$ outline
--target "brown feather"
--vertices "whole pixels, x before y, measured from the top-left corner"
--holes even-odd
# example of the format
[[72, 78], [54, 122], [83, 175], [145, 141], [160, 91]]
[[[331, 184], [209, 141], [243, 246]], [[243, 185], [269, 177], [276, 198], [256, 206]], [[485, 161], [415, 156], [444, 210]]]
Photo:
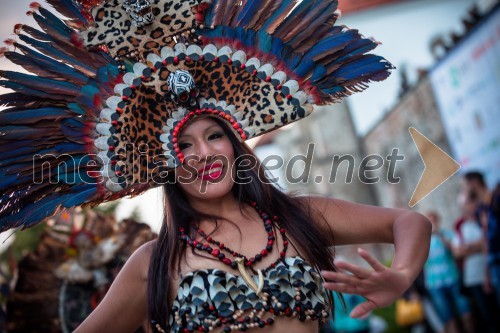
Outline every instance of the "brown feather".
[[213, 13], [212, 25], [217, 26], [222, 25], [225, 18], [226, 8], [229, 4], [229, 0], [219, 0], [215, 5], [213, 11], [214, 15]]
[[325, 9], [332, 4], [324, 1], [314, 8], [303, 17], [298, 24], [296, 23], [286, 34], [282, 40], [286, 43], [300, 34], [305, 35], [305, 37], [311, 38], [317, 40], [321, 39], [321, 35], [314, 33], [310, 33], [315, 31], [315, 26], [321, 24], [321, 19], [325, 19]]
[[298, 1], [299, 0], [296, 0], [291, 3], [290, 4], [287, 9], [283, 11], [283, 13], [276, 18], [269, 26], [266, 30], [270, 35], [274, 35], [276, 31], [280, 26], [293, 8], [294, 8]]

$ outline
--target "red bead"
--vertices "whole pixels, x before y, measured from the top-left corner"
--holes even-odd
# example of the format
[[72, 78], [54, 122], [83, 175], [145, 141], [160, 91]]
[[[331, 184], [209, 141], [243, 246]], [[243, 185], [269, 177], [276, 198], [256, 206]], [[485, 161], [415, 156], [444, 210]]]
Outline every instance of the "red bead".
[[119, 123], [115, 120], [114, 120], [110, 123], [114, 126], [117, 126], [118, 124]]
[[281, 251], [280, 254], [281, 257], [285, 257], [286, 255], [287, 254], [283, 251]]
[[218, 257], [219, 253], [220, 255], [220, 250], [216, 249], [214, 249], [211, 253], [214, 257]]
[[224, 264], [231, 265], [231, 260], [229, 258], [225, 258], [222, 260]]
[[288, 241], [284, 241], [283, 244], [284, 246], [288, 246], [289, 242]]
[[256, 76], [258, 73], [257, 69], [256, 71], [255, 69], [252, 73], [253, 76]]
[[267, 76], [269, 77], [266, 77], [265, 81], [268, 82], [272, 81], [271, 80], [271, 77]]
[[194, 247], [195, 246], [200, 243], [196, 240], [194, 240], [193, 243]]
[[240, 67], [241, 69], [245, 69], [246, 67], [246, 65], [245, 64], [241, 64]]
[[218, 62], [219, 61], [219, 57], [215, 57], [213, 61]]
[[204, 55], [201, 55], [199, 60], [202, 61], [204, 61]]
[[228, 59], [227, 63], [230, 65], [233, 63], [232, 59]]
[[290, 94], [289, 94], [285, 97], [290, 100], [291, 99], [294, 97]]
[[281, 90], [282, 86], [283, 85], [279, 84], [276, 86], [276, 89]]
[[280, 234], [281, 232], [282, 234], [286, 232], [284, 228], [281, 228], [280, 230]]
[[215, 309], [216, 308], [212, 305], [210, 305], [209, 308], [209, 310], [214, 311]]
[[113, 146], [109, 146], [109, 150], [112, 151], [116, 150], [115, 149], [115, 147]]
[[268, 245], [272, 246], [274, 242], [273, 240], [269, 240], [267, 243], [267, 245]]
[[189, 56], [185, 56], [187, 57], [185, 58], [186, 62], [191, 62], [191, 58]]
[[244, 133], [242, 133], [241, 136], [242, 139], [245, 140], [247, 139], [247, 135]]
[[224, 249], [225, 247], [226, 246], [222, 243], [220, 243], [219, 246], [220, 249]]
[[268, 255], [268, 251], [265, 249], [264, 248], [261, 252], [262, 257], [263, 256], [267, 256]]
[[179, 62], [179, 58], [178, 57], [174, 57], [174, 64], [178, 64]]
[[210, 242], [212, 241], [212, 237], [207, 237], [207, 241]]
[[178, 230], [180, 230], [180, 232], [184, 233], [185, 231], [186, 230], [182, 227]]

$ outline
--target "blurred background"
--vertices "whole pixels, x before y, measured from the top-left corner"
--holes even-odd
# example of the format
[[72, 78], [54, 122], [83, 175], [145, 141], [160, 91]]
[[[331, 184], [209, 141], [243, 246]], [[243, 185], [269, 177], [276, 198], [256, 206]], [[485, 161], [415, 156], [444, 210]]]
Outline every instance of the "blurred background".
[[[251, 141], [251, 145], [262, 161], [271, 156], [282, 156], [283, 167], [268, 166], [283, 190], [305, 194], [319, 194], [372, 205], [406, 208], [425, 166], [407, 130], [413, 126], [459, 163], [462, 169], [412, 208], [436, 220], [430, 259], [419, 282], [403, 298], [387, 309], [381, 309], [365, 320], [353, 321], [339, 308], [337, 319], [325, 328], [325, 332], [500, 332], [498, 313], [499, 291], [486, 273], [486, 268], [497, 269], [499, 265], [495, 246], [488, 246], [488, 242], [500, 242], [495, 222], [495, 189], [500, 178], [500, 9], [498, 0], [340, 0], [341, 18], [338, 23], [358, 29], [367, 37], [372, 37], [382, 44], [375, 51], [397, 66], [387, 81], [372, 84], [367, 91], [347, 98], [343, 103], [318, 108], [307, 119]], [[134, 239], [137, 245], [153, 237], [160, 228], [163, 217], [163, 198], [160, 190], [152, 190], [139, 197], [103, 205], [95, 210], [71, 211], [31, 230], [11, 235], [2, 233], [0, 274], [3, 310], [0, 327], [10, 332], [69, 332], [99, 300], [118, 269], [134, 247], [125, 247]], [[0, 5], [0, 39], [15, 38], [12, 27], [18, 23], [34, 23], [25, 13], [31, 0], [1, 0]], [[380, 168], [369, 173], [371, 178], [379, 177], [379, 181], [369, 185], [358, 173], [362, 160], [374, 153], [385, 160]], [[393, 249], [388, 245], [366, 245], [368, 249], [389, 266]], [[338, 257], [361, 264], [354, 247], [338, 247]], [[109, 253], [108, 261], [87, 262], [82, 259], [88, 252]], [[404, 157], [391, 172], [387, 157], [395, 150]], [[354, 296], [346, 295], [347, 309], [361, 301]], [[334, 161], [334, 156], [351, 155], [353, 163]], [[442, 294], [443, 288], [460, 287], [459, 294]], [[6, 59], [0, 59], [0, 69], [12, 69]], [[46, 274], [45, 282], [39, 282], [40, 270]], [[387, 181], [390, 171], [398, 182]], [[287, 174], [301, 181], [287, 181]], [[42, 306], [46, 312], [33, 316]], [[140, 228], [144, 233], [129, 233]], [[314, 152], [308, 147], [314, 142]]]

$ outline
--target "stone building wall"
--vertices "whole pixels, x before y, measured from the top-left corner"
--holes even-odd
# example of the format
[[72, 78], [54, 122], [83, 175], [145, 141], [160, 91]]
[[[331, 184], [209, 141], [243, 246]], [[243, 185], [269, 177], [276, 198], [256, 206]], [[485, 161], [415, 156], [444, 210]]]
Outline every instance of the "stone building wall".
[[[413, 141], [409, 132], [409, 127], [414, 127], [449, 155], [450, 149], [440, 115], [436, 104], [431, 85], [427, 77], [424, 77], [408, 92], [402, 98], [394, 108], [364, 136], [363, 141], [364, 149], [366, 154], [380, 154], [387, 157], [395, 147], [399, 151], [399, 155], [404, 155], [405, 159], [397, 164], [395, 176], [400, 177], [400, 183], [392, 184], [386, 181], [381, 181], [374, 186], [380, 205], [388, 207], [408, 208], [408, 203], [424, 169], [424, 164]], [[459, 189], [460, 175], [455, 174], [414, 207], [417, 211], [424, 212], [435, 209], [441, 216], [443, 226], [451, 228], [454, 221], [460, 213], [456, 198]], [[382, 179], [389, 170], [385, 166], [376, 172]]]

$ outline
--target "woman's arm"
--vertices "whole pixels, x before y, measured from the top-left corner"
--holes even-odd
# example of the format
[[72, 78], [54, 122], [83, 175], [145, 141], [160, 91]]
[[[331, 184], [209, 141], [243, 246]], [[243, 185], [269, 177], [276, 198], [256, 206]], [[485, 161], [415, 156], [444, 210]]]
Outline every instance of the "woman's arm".
[[310, 197], [310, 203], [312, 210], [316, 212], [321, 228], [331, 235], [332, 244], [339, 245], [370, 243], [394, 243], [395, 252], [392, 264], [390, 268], [385, 267], [365, 251], [360, 250], [359, 254], [369, 263], [373, 270], [369, 270], [344, 262], [337, 262], [338, 267], [348, 271], [353, 274], [326, 272], [322, 275], [333, 282], [324, 285], [330, 289], [345, 292], [353, 292], [366, 297], [368, 301], [357, 307], [351, 315], [356, 316], [362, 316], [376, 307], [388, 305], [409, 287], [421, 271], [428, 255], [431, 231], [431, 224], [425, 217], [418, 213], [406, 210], [385, 208], [358, 204], [336, 199], [315, 197]]
[[98, 306], [82, 324], [74, 331], [75, 333], [98, 332], [134, 332], [147, 318], [147, 277], [149, 262], [151, 255], [153, 241], [142, 245], [128, 260], [118, 275], [104, 298]]

